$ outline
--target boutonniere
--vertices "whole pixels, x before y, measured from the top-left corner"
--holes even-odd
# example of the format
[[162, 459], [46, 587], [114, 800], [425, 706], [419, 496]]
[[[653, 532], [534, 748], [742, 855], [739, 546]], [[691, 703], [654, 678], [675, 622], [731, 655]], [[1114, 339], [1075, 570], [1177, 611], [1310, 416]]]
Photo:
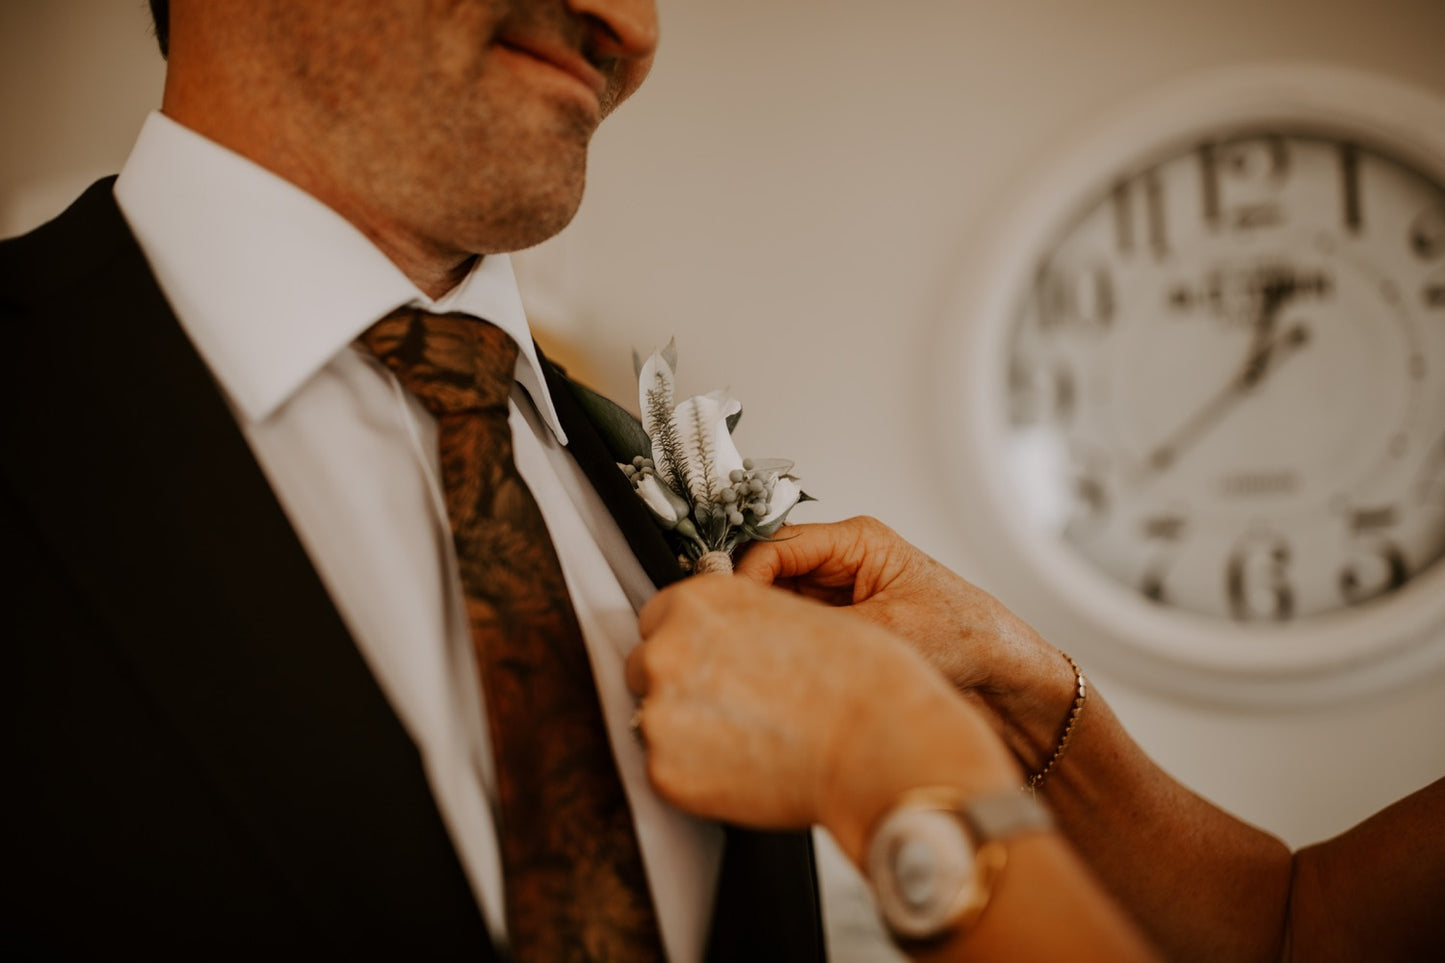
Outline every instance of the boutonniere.
[[733, 551], [745, 542], [772, 538], [796, 504], [813, 499], [801, 490], [790, 461], [779, 459], [745, 459], [731, 438], [743, 410], [740, 402], [721, 389], [675, 402], [676, 347], [671, 341], [644, 361], [634, 354], [634, 366], [638, 376], [641, 419], [585, 387], [578, 394], [632, 486], [667, 535], [685, 568], [695, 572], [731, 572]]

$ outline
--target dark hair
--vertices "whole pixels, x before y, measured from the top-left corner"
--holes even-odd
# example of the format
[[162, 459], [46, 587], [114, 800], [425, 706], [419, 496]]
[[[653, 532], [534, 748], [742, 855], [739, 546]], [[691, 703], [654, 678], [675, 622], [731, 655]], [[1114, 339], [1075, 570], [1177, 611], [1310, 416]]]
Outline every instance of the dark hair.
[[168, 55], [169, 24], [168, 19], [169, 0], [148, 0], [152, 16], [155, 35], [163, 58]]

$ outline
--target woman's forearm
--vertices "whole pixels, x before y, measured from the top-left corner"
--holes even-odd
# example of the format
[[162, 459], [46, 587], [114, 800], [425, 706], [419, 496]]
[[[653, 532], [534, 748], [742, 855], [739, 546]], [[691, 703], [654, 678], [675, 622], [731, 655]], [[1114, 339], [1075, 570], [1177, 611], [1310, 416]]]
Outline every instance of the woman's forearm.
[[[1064, 833], [1098, 879], [1170, 960], [1269, 961], [1280, 959], [1285, 937], [1291, 879], [1291, 854], [1280, 840], [1234, 817], [1187, 789], [1154, 764], [1126, 732], [1097, 690], [1089, 693], [1066, 751], [1038, 789]], [[1047, 757], [1073, 698], [1073, 673], [1060, 658], [1061, 672], [1053, 673], [1034, 690], [1036, 701], [1050, 711], [1014, 712], [1014, 718], [1044, 720], [1013, 728], [1008, 740], [1025, 767], [1034, 772]]]

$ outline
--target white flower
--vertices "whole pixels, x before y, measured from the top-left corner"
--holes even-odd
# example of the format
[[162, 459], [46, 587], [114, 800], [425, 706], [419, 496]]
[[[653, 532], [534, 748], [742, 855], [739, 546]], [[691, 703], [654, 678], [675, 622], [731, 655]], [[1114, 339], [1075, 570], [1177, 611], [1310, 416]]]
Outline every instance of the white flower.
[[644, 429], [652, 443], [652, 457], [659, 473], [674, 491], [687, 493], [694, 502], [712, 502], [726, 485], [731, 472], [741, 468], [743, 459], [733, 444], [727, 421], [741, 412], [741, 403], [721, 391], [694, 397], [675, 405], [675, 373], [668, 355], [675, 356], [671, 342], [667, 350], [654, 352], [642, 366], [639, 376], [639, 402]]
[[640, 479], [635, 487], [646, 505], [666, 528], [673, 528], [682, 515], [669, 497], [670, 493], [653, 473]]
[[734, 445], [727, 423], [729, 418], [741, 412], [741, 403], [720, 391], [714, 391], [706, 395], [689, 398], [674, 409], [673, 418], [680, 444], [682, 464], [676, 464], [665, 449], [659, 453], [665, 472], [678, 476], [694, 502], [714, 502], [729, 483], [730, 473], [743, 468], [743, 458]]
[[775, 459], [754, 461], [742, 458], [731, 437], [741, 412], [741, 402], [721, 390], [675, 402], [675, 345], [671, 342], [638, 365], [641, 423], [651, 451], [619, 466], [662, 526], [682, 539], [682, 550], [693, 559], [720, 552], [724, 557], [743, 541], [770, 537], [781, 527], [792, 508], [807, 497], [791, 473], [792, 462]]
[[788, 513], [799, 501], [803, 494], [802, 490], [796, 479], [790, 475], [779, 475], [776, 479], [769, 498], [769, 514], [758, 521], [758, 527], [762, 529], [783, 521]]

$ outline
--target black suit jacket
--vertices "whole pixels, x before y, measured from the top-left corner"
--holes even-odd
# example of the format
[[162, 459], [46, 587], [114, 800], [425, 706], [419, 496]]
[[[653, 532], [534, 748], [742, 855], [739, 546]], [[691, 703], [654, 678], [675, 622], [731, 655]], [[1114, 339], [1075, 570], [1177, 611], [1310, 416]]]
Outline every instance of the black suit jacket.
[[[272, 952], [424, 959], [493, 957], [485, 928], [427, 785], [418, 752], [382, 695], [273, 495], [208, 371], [176, 322], [115, 204], [109, 179], [95, 185], [60, 217], [25, 237], [0, 243], [0, 384], [4, 447], [0, 470], [0, 541], [10, 574], [3, 583], [6, 820], [1, 830], [0, 955], [12, 958], [144, 952], [147, 956], [213, 958]], [[758, 834], [730, 830], [713, 929], [711, 959], [822, 959], [822, 940], [811, 848], [806, 834]], [[556, 371], [548, 373], [573, 454], [604, 496], [648, 572], [660, 584], [678, 577], [672, 555]]]

